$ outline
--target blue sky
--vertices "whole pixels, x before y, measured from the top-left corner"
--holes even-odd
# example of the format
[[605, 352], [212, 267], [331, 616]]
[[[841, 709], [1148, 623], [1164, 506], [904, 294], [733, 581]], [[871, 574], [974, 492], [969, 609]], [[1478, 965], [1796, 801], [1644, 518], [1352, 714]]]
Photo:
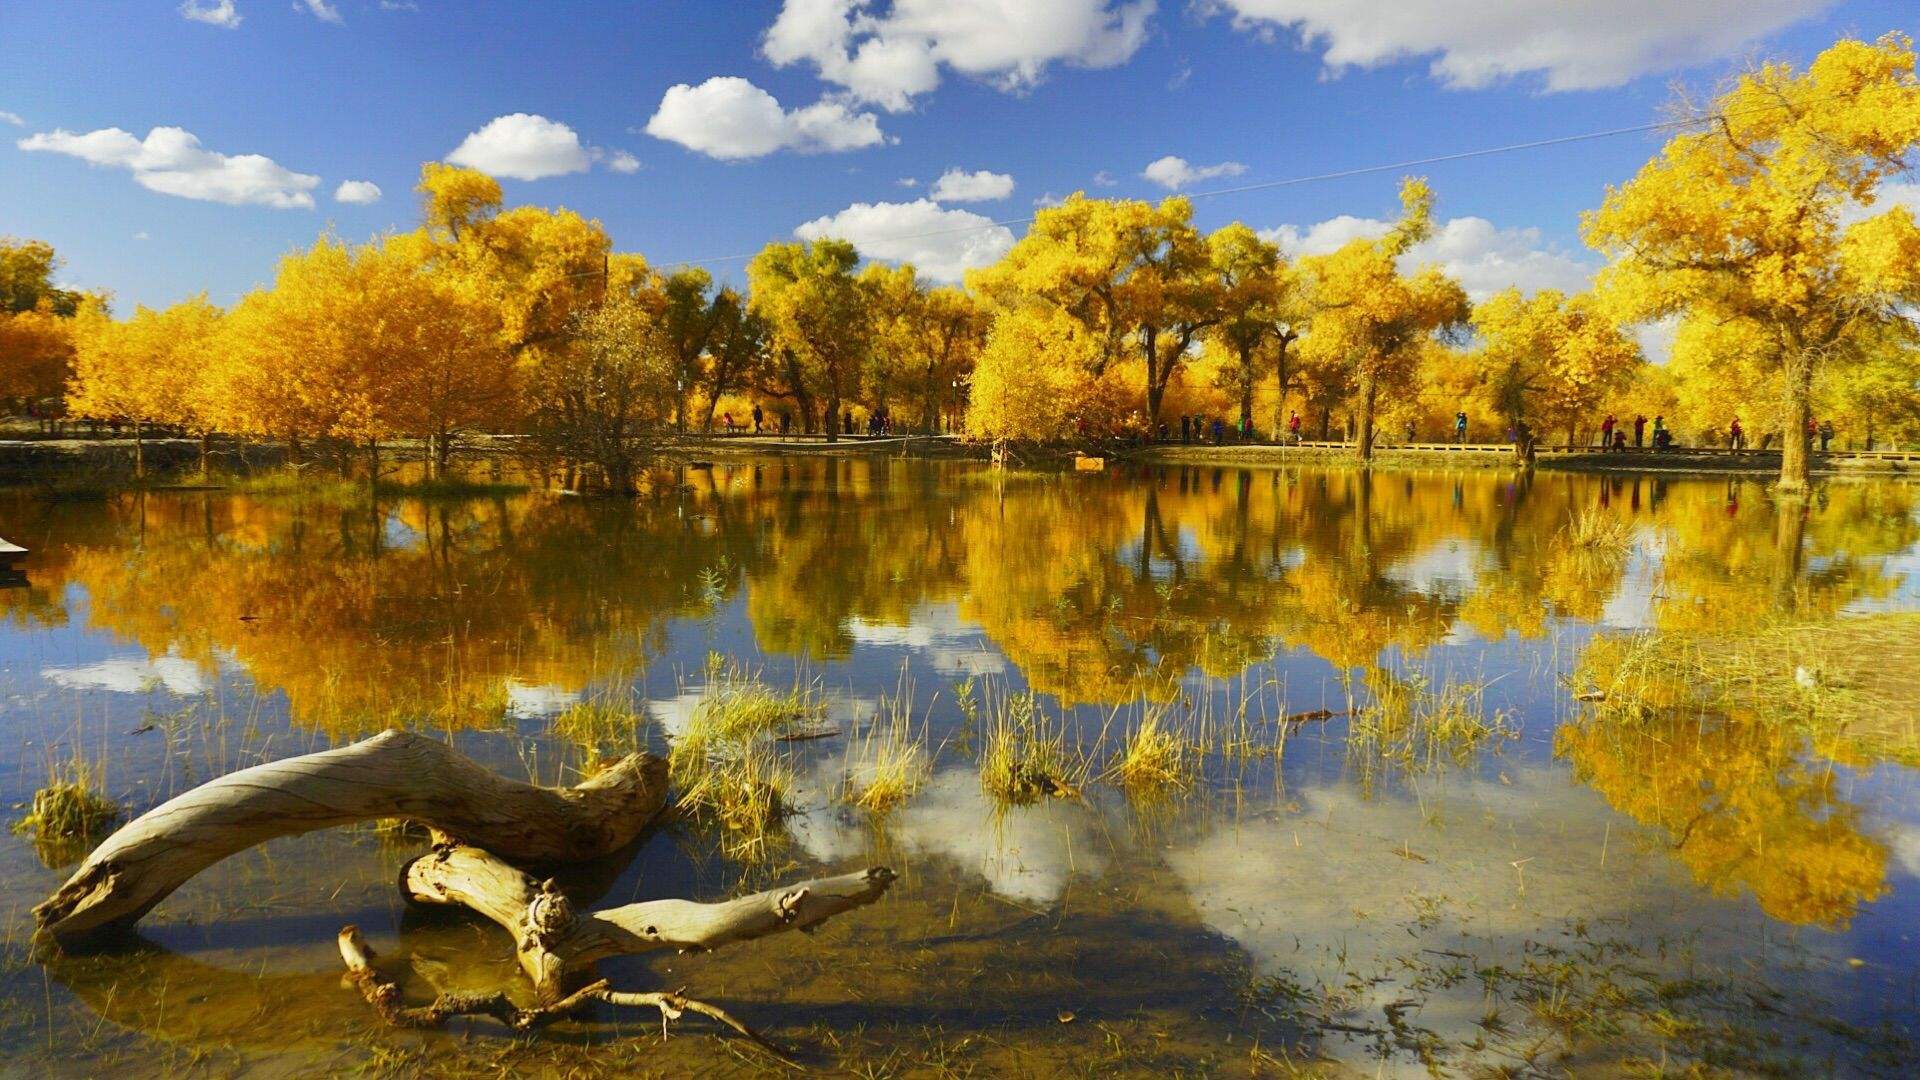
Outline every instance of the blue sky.
[[[985, 224], [1030, 216], [1038, 201], [1075, 191], [1144, 198], [1327, 172], [1656, 120], [1674, 79], [1701, 89], [1754, 55], [1805, 60], [1838, 36], [1920, 29], [1912, 3], [1887, 0], [1218, 0], [739, 0], [731, 3], [447, 0], [0, 0], [0, 234], [47, 239], [65, 255], [68, 284], [111, 289], [118, 309], [171, 302], [204, 289], [223, 305], [271, 277], [275, 257], [330, 227], [351, 239], [413, 226], [418, 165], [449, 156], [502, 175], [509, 201], [567, 206], [604, 222], [618, 246], [666, 265], [701, 259], [729, 278], [768, 240], [833, 233], [949, 277], [1003, 249], [1019, 231]], [[1577, 216], [1658, 147], [1654, 135], [1632, 136], [1427, 167], [1446, 227], [1428, 249], [1479, 293], [1507, 284], [1578, 286], [1594, 260], [1578, 244]], [[1328, 244], [1394, 212], [1395, 173], [1198, 199], [1201, 225], [1243, 220], [1302, 250]]]

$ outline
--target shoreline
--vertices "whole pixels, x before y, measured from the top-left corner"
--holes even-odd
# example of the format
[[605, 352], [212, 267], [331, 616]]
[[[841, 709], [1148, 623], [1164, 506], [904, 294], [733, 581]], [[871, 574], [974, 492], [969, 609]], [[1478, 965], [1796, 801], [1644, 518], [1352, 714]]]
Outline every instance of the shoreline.
[[[1387, 471], [1445, 469], [1526, 471], [1509, 446], [1496, 444], [1377, 446], [1371, 463], [1357, 462], [1347, 444], [1162, 444], [1099, 446], [1060, 444], [1011, 446], [1011, 460], [1017, 467], [1070, 466], [1079, 456], [1117, 462], [1223, 467], [1368, 467]], [[819, 457], [840, 458], [882, 456], [986, 461], [993, 445], [930, 435], [844, 436], [831, 444], [820, 436], [675, 436], [658, 447], [662, 463], [693, 467], [708, 463]], [[1532, 465], [1534, 470], [1591, 473], [1771, 476], [1779, 471], [1780, 451], [1701, 449], [1603, 451], [1597, 448], [1540, 448]], [[0, 439], [0, 484], [13, 485], [86, 473], [104, 476], [132, 471], [134, 442], [130, 437]], [[1813, 453], [1813, 472], [1819, 476], [1920, 477], [1920, 450], [1873, 451], [1839, 450]], [[144, 440], [149, 467], [167, 472], [197, 462], [200, 448], [198, 440], [167, 437]], [[216, 456], [230, 462], [238, 458], [253, 467], [273, 467], [283, 448], [269, 442], [221, 440]], [[454, 456], [470, 462], [513, 454], [515, 438], [472, 435], [459, 443]], [[397, 460], [425, 453], [419, 440], [395, 440], [380, 445]]]

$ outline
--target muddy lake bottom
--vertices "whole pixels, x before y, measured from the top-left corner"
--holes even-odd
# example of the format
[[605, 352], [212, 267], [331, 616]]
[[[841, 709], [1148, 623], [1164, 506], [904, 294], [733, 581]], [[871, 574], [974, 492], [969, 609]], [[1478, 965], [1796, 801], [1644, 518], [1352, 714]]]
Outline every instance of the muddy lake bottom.
[[[613, 858], [552, 871], [581, 908], [671, 896], [707, 900], [877, 864], [901, 875], [886, 898], [819, 928], [697, 955], [652, 954], [599, 965], [619, 988], [680, 990], [724, 1005], [813, 1071], [853, 1076], [1911, 1075], [1920, 1068], [1920, 758], [1907, 730], [1831, 722], [1879, 677], [1840, 653], [1909, 657], [1900, 647], [1753, 655], [1749, 684], [1799, 686], [1787, 715], [1700, 706], [1683, 679], [1628, 717], [1595, 694], [1648, 641], [1715, 649], [1732, 629], [1884, 627], [1920, 607], [1920, 485], [1831, 479], [1805, 504], [1777, 503], [1754, 478], [1123, 466], [1097, 474], [997, 472], [976, 463], [814, 458], [690, 468], [639, 501], [572, 499], [498, 489], [473, 498], [275, 490], [132, 491], [81, 500], [0, 488], [0, 534], [32, 552], [0, 588], [0, 797], [18, 819], [40, 787], [79, 768], [131, 817], [215, 775], [401, 726], [429, 734], [515, 779], [566, 785], [634, 748], [667, 753], [697, 722], [721, 672], [813, 696], [823, 737], [776, 743], [790, 813], [750, 838], [689, 810]], [[426, 842], [419, 831], [371, 824], [275, 841], [206, 870], [109, 947], [76, 956], [33, 951], [31, 908], [57, 888], [90, 845], [0, 836], [7, 961], [0, 971], [0, 1075], [768, 1075], [788, 1067], [692, 1016], [663, 1036], [657, 1015], [601, 1009], [527, 1036], [480, 1018], [432, 1032], [388, 1029], [342, 980], [335, 934], [357, 924], [413, 1002], [451, 991], [523, 990], [507, 933], [461, 913], [409, 907], [393, 883]], [[1010, 804], [982, 784], [993, 712], [1017, 701], [1057, 737], [1073, 782]], [[908, 799], [882, 814], [849, 805], [848, 790], [874, 771], [875, 734], [901, 719], [924, 756]], [[1189, 751], [1174, 782], [1126, 783], [1119, 765], [1150, 717]]]

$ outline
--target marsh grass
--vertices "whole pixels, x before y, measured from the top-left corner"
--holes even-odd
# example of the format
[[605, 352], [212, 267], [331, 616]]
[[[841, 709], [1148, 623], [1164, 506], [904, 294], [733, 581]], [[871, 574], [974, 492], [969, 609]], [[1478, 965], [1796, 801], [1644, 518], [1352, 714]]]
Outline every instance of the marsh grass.
[[670, 776], [681, 792], [678, 804], [682, 811], [714, 822], [722, 828], [727, 855], [748, 864], [762, 864], [771, 857], [776, 826], [793, 808], [796, 786], [795, 768], [780, 739], [818, 726], [826, 707], [816, 684], [802, 682], [785, 691], [773, 689], [754, 672], [714, 655], [707, 663], [705, 686], [684, 727], [671, 743], [668, 756]]
[[1106, 776], [1116, 780], [1130, 793], [1135, 795], [1164, 794], [1191, 789], [1199, 775], [1202, 749], [1190, 731], [1178, 726], [1173, 718], [1174, 708], [1167, 706], [1148, 707], [1128, 732], [1120, 755], [1107, 771]]
[[1408, 769], [1428, 769], [1447, 761], [1463, 764], [1483, 749], [1496, 748], [1518, 735], [1516, 725], [1503, 711], [1488, 711], [1484, 702], [1485, 683], [1446, 680], [1436, 687], [1426, 675], [1415, 671], [1401, 676], [1378, 668], [1367, 679], [1367, 701], [1350, 709], [1348, 755], [1366, 762], [1386, 761]]
[[923, 786], [931, 772], [931, 758], [926, 747], [927, 738], [924, 724], [916, 728], [912, 717], [913, 701], [911, 686], [904, 676], [895, 695], [882, 700], [878, 713], [857, 743], [849, 741], [843, 797], [848, 804], [876, 816], [884, 816], [907, 802]]
[[1847, 760], [1890, 760], [1920, 766], [1920, 713], [1912, 705], [1920, 696], [1920, 614], [1894, 613], [1815, 620], [1780, 620], [1714, 634], [1644, 633], [1597, 639], [1583, 654], [1571, 686], [1576, 697], [1590, 703], [1596, 716], [1615, 722], [1637, 722], [1661, 715], [1717, 716], [1798, 731], [1813, 739], [1821, 752]]
[[102, 793], [103, 770], [79, 752], [65, 761], [49, 764], [47, 783], [34, 794], [26, 815], [13, 824], [15, 834], [32, 837], [45, 856], [50, 850], [56, 854], [87, 845], [104, 836], [122, 815], [122, 809]]
[[1050, 714], [1040, 706], [1036, 693], [1028, 692], [987, 695], [982, 707], [984, 730], [978, 764], [982, 790], [996, 803], [1016, 806], [1029, 805], [1043, 798], [1077, 796], [1089, 770], [1089, 760], [1070, 746], [1064, 719]]
[[1613, 558], [1624, 558], [1632, 546], [1633, 530], [1629, 523], [1614, 515], [1597, 509], [1589, 508], [1574, 512], [1558, 535], [1559, 542], [1572, 549]]

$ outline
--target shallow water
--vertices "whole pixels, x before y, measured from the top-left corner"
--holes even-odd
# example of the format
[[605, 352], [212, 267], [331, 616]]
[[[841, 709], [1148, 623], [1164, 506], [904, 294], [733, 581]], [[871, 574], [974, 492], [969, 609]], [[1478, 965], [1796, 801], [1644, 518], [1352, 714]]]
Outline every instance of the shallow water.
[[[679, 492], [630, 504], [511, 495], [433, 500], [173, 492], [56, 502], [0, 490], [0, 533], [35, 552], [0, 606], [0, 798], [16, 807], [77, 752], [103, 771], [105, 791], [136, 813], [212, 775], [402, 724], [443, 735], [504, 773], [570, 783], [595, 751], [553, 723], [580, 700], [635, 701], [649, 720], [632, 738], [659, 750], [685, 722], [716, 652], [778, 685], [817, 682], [840, 738], [795, 745], [803, 805], [759, 858], [743, 864], [701, 822], [679, 822], [567, 882], [587, 904], [730, 892], [878, 862], [902, 873], [889, 898], [820, 930], [698, 956], [608, 962], [602, 970], [623, 987], [675, 986], [723, 1003], [816, 1066], [864, 1075], [1476, 1071], [1597, 1074], [1698, 1061], [1729, 1069], [1900, 1075], [1920, 1064], [1920, 785], [1913, 770], [1857, 745], [1841, 751], [1729, 725], [1651, 722], [1626, 739], [1594, 728], [1572, 677], [1594, 644], [1647, 629], [1682, 635], [1769, 618], [1920, 608], [1920, 488], [1895, 482], [1828, 484], [1801, 520], [1750, 480], [1170, 468], [1093, 474], [998, 474], [969, 464], [804, 460], [688, 470]], [[443, 1034], [387, 1031], [338, 979], [335, 931], [357, 922], [415, 996], [513, 983], [512, 944], [492, 926], [405, 909], [391, 882], [419, 841], [366, 827], [276, 842], [205, 872], [144, 920], [138, 945], [40, 964], [29, 955], [30, 914], [81, 853], [0, 838], [8, 939], [0, 1071], [17, 1074], [622, 1071], [757, 1073], [768, 1061], [689, 1022], [665, 1042], [649, 1018], [598, 1013], [524, 1041], [477, 1020]], [[1146, 703], [1168, 703], [1216, 736], [1197, 786], [1153, 799], [1092, 778], [1075, 797], [997, 808], [981, 791], [959, 683], [977, 697], [1035, 691], [1100, 769]], [[1472, 684], [1503, 732], [1469, 746], [1397, 756], [1354, 745], [1345, 716], [1286, 723], [1422, 679], [1431, 687]], [[834, 799], [882, 702], [908, 693], [936, 752], [932, 778], [907, 806], [878, 821]], [[1590, 509], [1631, 525], [1625, 559], [1587, 559], [1558, 540], [1570, 515]]]

